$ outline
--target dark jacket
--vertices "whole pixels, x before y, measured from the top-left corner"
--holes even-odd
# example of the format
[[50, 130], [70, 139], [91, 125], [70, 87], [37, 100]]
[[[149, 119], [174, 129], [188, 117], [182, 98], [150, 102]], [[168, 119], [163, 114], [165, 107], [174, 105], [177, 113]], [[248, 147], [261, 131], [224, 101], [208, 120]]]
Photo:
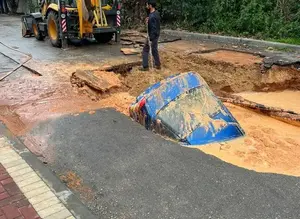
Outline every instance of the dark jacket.
[[153, 39], [158, 39], [160, 34], [160, 15], [158, 11], [155, 11], [149, 14], [148, 26], [148, 28], [150, 40], [151, 41], [155, 40]]

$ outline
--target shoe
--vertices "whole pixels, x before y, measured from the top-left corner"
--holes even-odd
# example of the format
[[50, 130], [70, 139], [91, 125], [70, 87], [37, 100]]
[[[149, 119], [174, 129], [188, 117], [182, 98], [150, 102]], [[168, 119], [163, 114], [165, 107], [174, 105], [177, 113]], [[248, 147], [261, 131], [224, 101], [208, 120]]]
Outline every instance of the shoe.
[[155, 66], [156, 69], [160, 70], [161, 68], [161, 66]]
[[139, 70], [142, 71], [149, 71], [149, 67], [143, 68], [145, 67], [140, 67]]

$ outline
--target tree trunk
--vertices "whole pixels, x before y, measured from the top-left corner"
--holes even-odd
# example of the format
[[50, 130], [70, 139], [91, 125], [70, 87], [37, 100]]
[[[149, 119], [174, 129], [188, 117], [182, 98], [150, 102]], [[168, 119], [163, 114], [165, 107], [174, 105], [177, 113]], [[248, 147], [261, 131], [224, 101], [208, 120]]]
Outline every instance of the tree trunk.
[[0, 14], [4, 13], [3, 6], [3, 0], [0, 0]]
[[12, 11], [12, 1], [14, 0], [3, 0], [6, 2], [6, 6], [8, 10], [7, 13], [11, 13]]
[[28, 11], [27, 10], [27, 6], [25, 0], [19, 0], [18, 3], [17, 13], [27, 13]]
[[10, 11], [8, 9], [6, 0], [2, 0], [2, 8], [4, 13], [8, 13]]

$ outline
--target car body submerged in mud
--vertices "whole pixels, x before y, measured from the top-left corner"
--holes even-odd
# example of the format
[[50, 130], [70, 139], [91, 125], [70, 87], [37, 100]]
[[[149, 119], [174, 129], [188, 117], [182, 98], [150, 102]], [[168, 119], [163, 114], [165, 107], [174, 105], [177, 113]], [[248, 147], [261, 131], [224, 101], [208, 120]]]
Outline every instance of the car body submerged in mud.
[[225, 141], [244, 136], [244, 132], [237, 121], [219, 99], [215, 96], [201, 76], [192, 72], [174, 75], [150, 87], [139, 96], [137, 97], [136, 102], [132, 104], [129, 111], [132, 118], [143, 125], [148, 129], [175, 139], [185, 145], [203, 145], [208, 143]]

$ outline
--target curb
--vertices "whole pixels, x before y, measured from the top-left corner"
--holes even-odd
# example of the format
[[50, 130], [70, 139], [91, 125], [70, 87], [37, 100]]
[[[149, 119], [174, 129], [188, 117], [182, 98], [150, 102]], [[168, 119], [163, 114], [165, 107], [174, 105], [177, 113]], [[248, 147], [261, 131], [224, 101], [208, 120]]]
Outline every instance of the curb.
[[297, 52], [300, 52], [300, 46], [290, 44], [274, 42], [260, 40], [245, 38], [234, 37], [228, 36], [224, 36], [208, 34], [204, 34], [191, 32], [182, 31], [170, 30], [166, 29], [161, 31], [163, 33], [167, 35], [175, 36], [180, 37], [184, 39], [195, 40], [211, 41], [215, 42], [229, 44], [227, 43], [236, 44], [240, 44], [244, 45], [245, 44], [249, 46], [256, 47], [274, 47], [280, 49], [287, 49], [285, 48], [291, 49]]
[[0, 121], [0, 136], [2, 135], [6, 137], [11, 143], [16, 152], [17, 152], [43, 180], [55, 193], [60, 200], [74, 216], [78, 219], [96, 219], [97, 217], [91, 213], [89, 209], [85, 206], [83, 204], [67, 187], [66, 185], [62, 183], [52, 171], [47, 167], [33, 154], [29, 151], [26, 147], [19, 139], [12, 135], [12, 134]]

